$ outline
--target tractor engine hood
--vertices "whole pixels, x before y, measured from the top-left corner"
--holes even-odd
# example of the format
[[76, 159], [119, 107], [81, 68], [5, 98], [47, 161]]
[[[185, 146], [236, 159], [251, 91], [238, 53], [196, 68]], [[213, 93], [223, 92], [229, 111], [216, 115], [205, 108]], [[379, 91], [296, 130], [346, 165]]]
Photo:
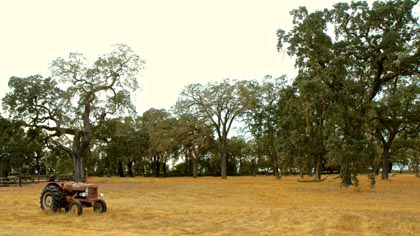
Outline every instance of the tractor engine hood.
[[77, 182], [67, 182], [63, 184], [63, 188], [69, 191], [84, 191], [88, 188], [97, 187], [97, 185], [93, 184], [89, 184]]

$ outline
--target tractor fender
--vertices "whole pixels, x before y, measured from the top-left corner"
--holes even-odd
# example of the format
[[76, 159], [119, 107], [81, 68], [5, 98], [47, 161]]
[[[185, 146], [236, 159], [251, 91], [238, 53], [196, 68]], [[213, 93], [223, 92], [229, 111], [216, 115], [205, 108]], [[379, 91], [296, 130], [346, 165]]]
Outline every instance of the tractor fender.
[[52, 182], [48, 183], [45, 187], [45, 188], [49, 186], [56, 186], [57, 187], [61, 190], [63, 190], [63, 186], [60, 184], [56, 182]]

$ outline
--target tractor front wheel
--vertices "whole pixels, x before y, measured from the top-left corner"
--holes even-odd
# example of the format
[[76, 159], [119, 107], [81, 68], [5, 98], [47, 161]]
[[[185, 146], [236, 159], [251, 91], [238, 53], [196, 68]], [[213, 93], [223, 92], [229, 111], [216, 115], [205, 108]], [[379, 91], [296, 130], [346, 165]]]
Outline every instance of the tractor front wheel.
[[83, 207], [81, 202], [77, 200], [73, 200], [70, 204], [69, 209], [69, 214], [73, 215], [77, 215], [77, 216], [81, 215], [83, 211]]
[[100, 199], [98, 199], [94, 204], [93, 208], [95, 213], [105, 213], [107, 209], [107, 206], [104, 200]]

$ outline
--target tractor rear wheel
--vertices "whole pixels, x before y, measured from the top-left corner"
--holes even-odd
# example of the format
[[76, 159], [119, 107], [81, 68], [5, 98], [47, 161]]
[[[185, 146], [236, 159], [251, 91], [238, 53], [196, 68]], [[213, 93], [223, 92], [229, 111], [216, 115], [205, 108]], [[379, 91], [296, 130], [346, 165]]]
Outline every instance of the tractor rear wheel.
[[95, 213], [105, 213], [107, 209], [107, 206], [104, 200], [100, 199], [98, 199], [94, 204], [93, 208]]
[[69, 214], [73, 215], [77, 215], [77, 216], [81, 215], [83, 211], [83, 207], [81, 202], [78, 200], [74, 200], [70, 203], [69, 210]]
[[40, 206], [42, 210], [46, 210], [56, 212], [60, 209], [62, 204], [63, 198], [63, 196], [58, 186], [50, 185], [43, 189], [40, 199]]

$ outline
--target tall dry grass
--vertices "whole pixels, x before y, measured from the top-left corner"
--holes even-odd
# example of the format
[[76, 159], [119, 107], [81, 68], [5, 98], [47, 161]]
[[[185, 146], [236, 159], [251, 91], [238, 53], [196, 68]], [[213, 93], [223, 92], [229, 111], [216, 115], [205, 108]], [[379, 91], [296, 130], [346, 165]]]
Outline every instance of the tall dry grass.
[[280, 182], [271, 177], [230, 177], [226, 180], [210, 177], [194, 179], [190, 178], [91, 178], [91, 182], [98, 183], [108, 205], [108, 212], [104, 214], [94, 214], [92, 209], [85, 208], [82, 216], [77, 217], [61, 213], [52, 213], [42, 212], [39, 207], [39, 196], [44, 184], [27, 185], [20, 188], [0, 188], [0, 235], [6, 236], [19, 235], [48, 235], [77, 236], [106, 235], [110, 236], [133, 235], [382, 235], [420, 235], [420, 179], [412, 176], [393, 176], [389, 181], [378, 180], [375, 188], [370, 189], [367, 177], [361, 176], [362, 187], [359, 192], [353, 188], [343, 189], [339, 187], [340, 180], [330, 177], [322, 183], [298, 183], [294, 177], [283, 178]]

